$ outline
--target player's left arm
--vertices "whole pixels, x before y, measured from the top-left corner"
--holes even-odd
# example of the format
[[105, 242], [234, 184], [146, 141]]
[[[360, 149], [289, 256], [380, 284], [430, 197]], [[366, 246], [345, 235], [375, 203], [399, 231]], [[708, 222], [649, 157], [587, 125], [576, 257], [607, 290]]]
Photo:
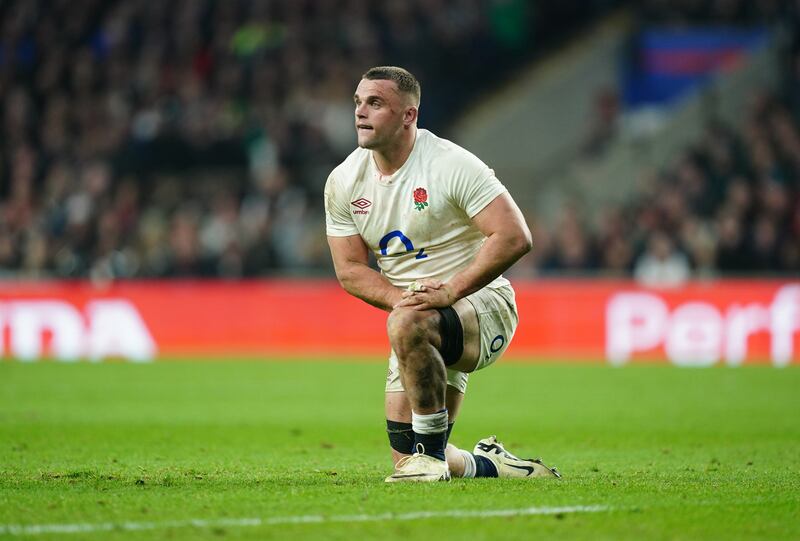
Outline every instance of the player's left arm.
[[472, 218], [473, 222], [487, 238], [471, 263], [445, 283], [434, 280], [421, 280], [422, 291], [403, 293], [404, 300], [397, 306], [412, 306], [417, 309], [422, 310], [450, 306], [460, 299], [477, 291], [490, 283], [530, 250], [532, 246], [531, 233], [518, 206], [508, 192], [504, 192], [493, 200]]

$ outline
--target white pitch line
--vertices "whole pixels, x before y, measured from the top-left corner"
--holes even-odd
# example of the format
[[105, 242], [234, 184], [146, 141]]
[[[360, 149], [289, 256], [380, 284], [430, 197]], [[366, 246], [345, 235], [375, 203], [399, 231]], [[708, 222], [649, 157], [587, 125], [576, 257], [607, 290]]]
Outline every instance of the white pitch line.
[[252, 518], [189, 519], [152, 522], [116, 522], [57, 524], [0, 525], [0, 535], [29, 536], [45, 534], [58, 534], [89, 533], [111, 531], [136, 531], [191, 527], [200, 528], [233, 527], [251, 527], [290, 524], [340, 523], [359, 522], [406, 521], [440, 518], [482, 518], [603, 512], [611, 510], [608, 506], [596, 505], [587, 506], [533, 507], [512, 509], [480, 510], [420, 511], [419, 512], [345, 515], [304, 515], [277, 517]]

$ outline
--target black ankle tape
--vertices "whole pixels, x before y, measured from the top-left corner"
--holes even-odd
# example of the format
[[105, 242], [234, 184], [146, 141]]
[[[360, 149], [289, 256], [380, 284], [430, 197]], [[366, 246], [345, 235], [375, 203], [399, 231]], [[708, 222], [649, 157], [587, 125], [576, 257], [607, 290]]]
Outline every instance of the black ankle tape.
[[[387, 420], [387, 433], [392, 449], [404, 454], [414, 454], [414, 437], [413, 428], [411, 423], [405, 423]], [[448, 441], [453, 428], [454, 423], [448, 423], [447, 437]]]
[[414, 453], [414, 435], [411, 423], [398, 422], [387, 419], [387, 434], [392, 448], [397, 452], [410, 455]]

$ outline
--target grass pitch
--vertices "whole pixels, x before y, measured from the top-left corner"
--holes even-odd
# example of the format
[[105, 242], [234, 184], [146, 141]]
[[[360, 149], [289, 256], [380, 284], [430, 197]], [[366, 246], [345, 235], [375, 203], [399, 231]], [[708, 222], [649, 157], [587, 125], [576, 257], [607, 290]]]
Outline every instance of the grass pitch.
[[[565, 476], [561, 481], [463, 480], [431, 485], [386, 485], [382, 480], [390, 471], [382, 408], [383, 363], [287, 362], [222, 362], [88, 365], [0, 363], [0, 538], [19, 539], [487, 539], [800, 539], [800, 371], [796, 368], [680, 369], [663, 366], [613, 368], [596, 365], [498, 365], [474, 376], [451, 442], [469, 448], [482, 437], [495, 432], [512, 452], [556, 464]], [[426, 510], [434, 515], [411, 520]]]

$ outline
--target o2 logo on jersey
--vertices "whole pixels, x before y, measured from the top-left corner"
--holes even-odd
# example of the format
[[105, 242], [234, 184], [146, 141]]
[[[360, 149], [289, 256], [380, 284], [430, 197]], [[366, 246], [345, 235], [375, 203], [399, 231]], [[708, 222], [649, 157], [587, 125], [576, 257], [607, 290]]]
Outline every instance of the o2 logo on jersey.
[[487, 360], [494, 354], [498, 352], [502, 349], [505, 344], [505, 337], [502, 335], [497, 335], [492, 341], [489, 348], [489, 352], [485, 355], [485, 360]]
[[[412, 252], [416, 250], [412, 242], [401, 230], [395, 230], [388, 233], [381, 238], [379, 242], [380, 252], [383, 256], [388, 255], [388, 246], [390, 241], [396, 238], [400, 240], [406, 249], [406, 252]], [[428, 257], [428, 255], [424, 253], [424, 248], [418, 250], [418, 252], [414, 259], [423, 259]]]

